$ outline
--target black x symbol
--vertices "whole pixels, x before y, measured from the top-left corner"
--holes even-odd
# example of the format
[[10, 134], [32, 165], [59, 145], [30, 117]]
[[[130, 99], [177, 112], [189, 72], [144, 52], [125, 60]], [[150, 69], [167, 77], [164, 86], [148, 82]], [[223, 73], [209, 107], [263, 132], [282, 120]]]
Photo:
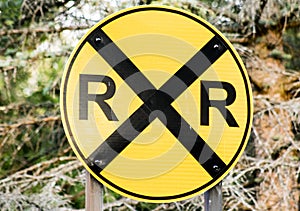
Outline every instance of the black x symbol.
[[[180, 142], [209, 174], [214, 178], [226, 169], [226, 165], [221, 159], [175, 109], [170, 104], [195, 81], [219, 58], [222, 56], [227, 49], [226, 45], [216, 36], [215, 36], [203, 47], [184, 65], [163, 85], [157, 90], [152, 84], [112, 40], [105, 33], [100, 27], [95, 30], [87, 37], [87, 41], [131, 88], [139, 97], [144, 103], [116, 130], [87, 158], [87, 162], [90, 168], [95, 172], [100, 172], [110, 163], [156, 118], [164, 122], [164, 118], [168, 119], [165, 124], [168, 129]], [[159, 111], [165, 115], [158, 115], [153, 119], [148, 118], [155, 111]]]

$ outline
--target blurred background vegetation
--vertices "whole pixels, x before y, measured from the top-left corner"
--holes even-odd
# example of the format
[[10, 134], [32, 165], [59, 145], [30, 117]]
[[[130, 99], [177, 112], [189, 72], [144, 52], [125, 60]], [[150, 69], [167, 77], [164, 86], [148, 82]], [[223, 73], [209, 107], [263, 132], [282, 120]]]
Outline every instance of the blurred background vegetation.
[[[59, 95], [61, 78], [65, 63], [77, 42], [86, 31], [104, 17], [116, 11], [136, 5], [151, 4], [169, 5], [189, 11], [209, 21], [227, 36], [242, 57], [250, 77], [254, 95], [254, 124], [251, 137], [246, 151], [237, 165], [223, 181], [224, 210], [300, 210], [299, 186], [300, 182], [300, 61], [300, 0], [201, 0], [112, 0], [80, 0], [76, 1], [66, 0], [0, 0], [0, 210], [84, 210], [85, 171], [74, 155], [65, 137], [60, 118], [59, 105]], [[105, 210], [203, 210], [203, 195], [189, 200], [167, 204], [155, 204], [143, 203], [124, 198], [104, 188]]]

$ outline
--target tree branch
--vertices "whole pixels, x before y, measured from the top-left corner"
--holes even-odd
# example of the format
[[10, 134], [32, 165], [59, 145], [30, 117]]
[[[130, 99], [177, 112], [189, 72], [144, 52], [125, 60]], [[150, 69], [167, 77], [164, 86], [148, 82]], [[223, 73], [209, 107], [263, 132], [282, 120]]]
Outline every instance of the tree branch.
[[13, 124], [0, 124], [0, 135], [5, 135], [9, 130], [18, 128], [22, 126], [28, 125], [39, 124], [47, 122], [56, 121], [58, 121], [62, 118], [59, 116], [51, 116], [49, 117], [45, 117], [45, 118], [29, 120]]
[[88, 25], [84, 25], [82, 26], [67, 26], [55, 28], [56, 27], [45, 27], [29, 28], [13, 29], [4, 31], [0, 31], [0, 36], [10, 35], [17, 34], [25, 34], [42, 33], [59, 33], [66, 30], [73, 30], [71, 31], [77, 30], [81, 30], [88, 29], [92, 26]]
[[261, 18], [261, 16], [268, 1], [269, 0], [260, 0], [260, 6], [258, 10], [256, 10], [255, 18], [254, 21], [256, 25], [258, 24]]

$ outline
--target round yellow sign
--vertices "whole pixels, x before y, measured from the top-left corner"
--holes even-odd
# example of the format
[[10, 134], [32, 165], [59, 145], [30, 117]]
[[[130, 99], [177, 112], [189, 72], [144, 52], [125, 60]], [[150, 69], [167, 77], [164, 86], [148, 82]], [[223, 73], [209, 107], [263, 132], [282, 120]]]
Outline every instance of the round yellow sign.
[[146, 6], [128, 9], [108, 17], [93, 27], [81, 40], [71, 55], [63, 76], [61, 88], [61, 109], [63, 125], [69, 141], [74, 151], [85, 167], [96, 179], [118, 193], [135, 199], [152, 202], [168, 202], [186, 199], [206, 191], [222, 180], [239, 159], [247, 143], [252, 123], [252, 100], [251, 89], [247, 73], [238, 54], [226, 38], [210, 24], [198, 17], [184, 11], [167, 7]]

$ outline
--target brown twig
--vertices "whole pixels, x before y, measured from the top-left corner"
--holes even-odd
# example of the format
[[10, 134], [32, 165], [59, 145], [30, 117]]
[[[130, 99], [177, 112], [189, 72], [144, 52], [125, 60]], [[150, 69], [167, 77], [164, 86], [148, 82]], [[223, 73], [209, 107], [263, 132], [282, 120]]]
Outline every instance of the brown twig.
[[83, 30], [88, 29], [92, 26], [88, 25], [84, 25], [82, 26], [70, 26], [56, 27], [41, 27], [29, 28], [13, 29], [0, 31], [0, 36], [3, 36], [17, 34], [26, 34], [43, 33], [59, 33], [66, 30], [70, 30], [72, 31], [79, 30]]

